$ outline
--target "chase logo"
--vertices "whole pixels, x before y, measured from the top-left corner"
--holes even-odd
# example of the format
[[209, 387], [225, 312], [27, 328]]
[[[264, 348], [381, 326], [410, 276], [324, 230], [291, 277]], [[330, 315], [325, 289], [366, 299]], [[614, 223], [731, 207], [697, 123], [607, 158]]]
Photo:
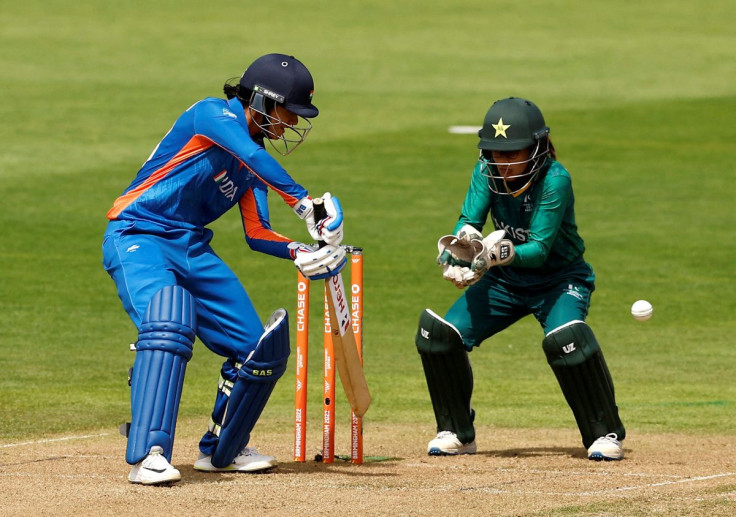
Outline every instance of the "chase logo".
[[237, 117], [235, 113], [226, 108], [223, 108], [222, 113], [223, 115], [236, 119]]

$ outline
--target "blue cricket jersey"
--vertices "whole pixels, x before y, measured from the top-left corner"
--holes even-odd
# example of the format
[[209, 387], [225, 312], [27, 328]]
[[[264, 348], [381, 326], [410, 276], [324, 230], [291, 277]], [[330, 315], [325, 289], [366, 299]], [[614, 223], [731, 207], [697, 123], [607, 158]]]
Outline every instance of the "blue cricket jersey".
[[111, 220], [152, 222], [165, 228], [199, 230], [217, 219], [235, 205], [239, 205], [247, 242], [255, 250], [284, 258], [293, 258], [287, 246], [292, 240], [273, 231], [270, 226], [267, 199], [268, 187], [278, 193], [290, 207], [307, 195], [307, 190], [296, 182], [265, 149], [250, 136], [242, 104], [236, 97], [230, 100], [207, 98], [193, 105], [180, 116], [143, 165], [132, 183], [114, 203], [106, 217]]

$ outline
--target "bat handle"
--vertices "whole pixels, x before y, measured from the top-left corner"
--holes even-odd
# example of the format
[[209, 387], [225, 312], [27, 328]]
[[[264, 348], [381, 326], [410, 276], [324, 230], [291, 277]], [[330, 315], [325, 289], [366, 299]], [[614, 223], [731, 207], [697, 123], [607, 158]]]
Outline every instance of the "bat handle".
[[[320, 220], [321, 221], [328, 216], [324, 205], [324, 200], [321, 198], [313, 198], [313, 205], [315, 225], [319, 225]], [[327, 244], [321, 239], [318, 244], [320, 248]]]

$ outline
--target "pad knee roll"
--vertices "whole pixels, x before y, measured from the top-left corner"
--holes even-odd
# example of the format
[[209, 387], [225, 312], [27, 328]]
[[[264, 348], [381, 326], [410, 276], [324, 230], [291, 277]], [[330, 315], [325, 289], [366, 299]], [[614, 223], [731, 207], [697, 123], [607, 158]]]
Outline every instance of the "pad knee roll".
[[416, 346], [421, 358], [437, 424], [437, 431], [453, 431], [462, 443], [471, 443], [475, 438], [471, 400], [473, 385], [473, 376], [468, 354], [459, 331], [451, 324], [427, 308], [421, 315], [415, 341]]
[[614, 386], [607, 366], [599, 345], [591, 329], [585, 322], [576, 320], [549, 332], [542, 343], [548, 362], [554, 372], [563, 393], [574, 415], [582, 437], [583, 445], [587, 448], [597, 439], [610, 433], [615, 433], [621, 441], [625, 436], [625, 429], [619, 417], [615, 399]]
[[153, 297], [142, 320], [136, 347], [136, 357], [131, 378], [131, 402], [132, 420], [128, 438], [126, 457], [127, 463], [134, 464], [142, 460], [154, 445], [162, 446], [166, 459], [171, 460], [176, 423], [186, 367], [192, 355], [196, 331], [195, 301], [189, 292], [179, 286], [168, 286], [158, 291]]

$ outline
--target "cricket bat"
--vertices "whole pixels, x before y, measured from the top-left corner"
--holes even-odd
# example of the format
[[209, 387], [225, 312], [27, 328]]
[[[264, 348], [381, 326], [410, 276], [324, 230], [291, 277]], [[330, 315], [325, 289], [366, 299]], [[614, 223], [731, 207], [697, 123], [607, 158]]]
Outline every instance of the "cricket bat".
[[[336, 365], [341, 382], [352, 411], [359, 417], [363, 417], [371, 403], [371, 397], [361, 362], [352, 328], [351, 315], [349, 305], [349, 298], [345, 290], [341, 272], [324, 280], [328, 291], [328, 307], [332, 330], [332, 338]], [[321, 221], [326, 215], [322, 199], [317, 198], [313, 200], [315, 221]]]

